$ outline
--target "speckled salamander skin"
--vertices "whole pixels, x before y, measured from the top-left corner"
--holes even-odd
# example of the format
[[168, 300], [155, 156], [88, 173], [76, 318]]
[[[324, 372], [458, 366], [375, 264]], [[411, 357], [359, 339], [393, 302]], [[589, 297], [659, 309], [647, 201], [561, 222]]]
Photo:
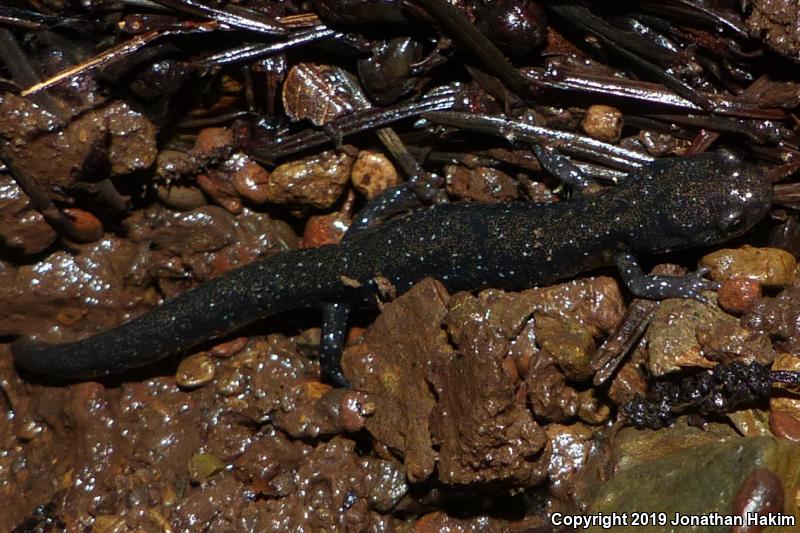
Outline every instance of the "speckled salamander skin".
[[378, 275], [391, 282], [400, 294], [425, 277], [437, 277], [451, 291], [476, 289], [486, 287], [521, 288], [548, 284], [612, 262], [615, 252], [654, 253], [718, 243], [743, 233], [765, 215], [771, 204], [771, 183], [758, 168], [720, 155], [705, 154], [689, 158], [657, 160], [623, 183], [599, 195], [556, 204], [454, 204], [431, 207], [382, 223], [340, 244], [287, 252], [258, 260], [169, 301], [153, 311], [113, 329], [79, 341], [61, 344], [47, 344], [21, 338], [11, 345], [16, 364], [39, 373], [70, 378], [87, 378], [117, 373], [157, 361], [271, 315], [317, 303], [345, 301], [361, 304], [375, 302]]

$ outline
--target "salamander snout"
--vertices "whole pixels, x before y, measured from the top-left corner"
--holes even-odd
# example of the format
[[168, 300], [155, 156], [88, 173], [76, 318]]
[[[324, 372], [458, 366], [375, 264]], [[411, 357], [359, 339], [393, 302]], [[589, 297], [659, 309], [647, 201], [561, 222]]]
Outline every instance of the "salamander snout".
[[718, 236], [715, 240], [726, 240], [742, 234], [764, 217], [771, 205], [772, 191], [772, 183], [768, 176], [757, 167], [753, 165], [737, 162], [735, 168], [729, 168], [728, 173], [719, 178], [718, 188], [714, 191], [712, 196], [718, 204], [715, 223]]
[[771, 207], [772, 184], [767, 175], [756, 166], [724, 155], [708, 153], [686, 158], [661, 160], [651, 166], [650, 212], [657, 214], [651, 220], [649, 237], [653, 244], [647, 247], [652, 251], [661, 251], [720, 243], [743, 234], [763, 217]]

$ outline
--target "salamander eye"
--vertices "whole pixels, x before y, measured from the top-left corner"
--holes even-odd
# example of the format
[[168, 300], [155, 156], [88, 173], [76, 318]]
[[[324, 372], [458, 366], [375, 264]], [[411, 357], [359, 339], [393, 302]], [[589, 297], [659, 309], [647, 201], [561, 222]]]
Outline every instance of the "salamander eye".
[[738, 209], [736, 210], [732, 210], [728, 212], [719, 220], [718, 225], [719, 229], [728, 234], [735, 232], [741, 229], [745, 223], [746, 219], [744, 212]]

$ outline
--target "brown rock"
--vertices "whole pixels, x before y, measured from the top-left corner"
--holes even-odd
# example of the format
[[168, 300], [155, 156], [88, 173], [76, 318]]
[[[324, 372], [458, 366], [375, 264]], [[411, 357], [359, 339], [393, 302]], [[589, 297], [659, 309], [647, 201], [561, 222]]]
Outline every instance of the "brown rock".
[[283, 164], [274, 169], [269, 178], [268, 193], [268, 201], [280, 204], [295, 204], [308, 205], [321, 209], [330, 208], [341, 196], [349, 179], [353, 158], [345, 153], [323, 152], [323, 153]]
[[[538, 482], [547, 474], [540, 454], [546, 441], [544, 433], [517, 396], [518, 377], [508, 374], [504, 364], [514, 333], [520, 329], [525, 315], [519, 313], [521, 299], [499, 291], [485, 291], [477, 298], [463, 294], [455, 296], [450, 306], [453, 310], [446, 320], [450, 334], [458, 348], [457, 356], [433, 360], [429, 380], [435, 389], [438, 401], [430, 417], [431, 431], [439, 450], [439, 480], [448, 484], [491, 483], [509, 487], [525, 486]], [[505, 315], [516, 316], [510, 323], [501, 319]]]
[[248, 158], [242, 154], [237, 154], [229, 160], [229, 166], [233, 166], [232, 182], [236, 192], [252, 204], [261, 204], [266, 202], [269, 197], [268, 188], [269, 178], [269, 174], [262, 166]]
[[40, 213], [32, 208], [28, 197], [9, 175], [0, 174], [0, 245], [26, 255], [36, 254], [44, 250], [54, 242], [57, 237], [56, 233], [44, 219]]
[[[764, 516], [782, 512], [784, 508], [784, 492], [782, 480], [773, 472], [765, 468], [757, 468], [747, 477], [734, 497], [732, 505], [733, 514], [739, 516], [746, 516], [753, 514]], [[752, 525], [735, 526], [731, 529], [731, 533], [759, 533], [764, 530], [764, 526]]]
[[234, 137], [230, 129], [218, 127], [205, 128], [199, 131], [195, 140], [194, 149], [195, 153], [203, 157], [207, 157], [213, 154], [218, 154], [223, 153], [230, 148], [233, 143]]
[[797, 262], [791, 254], [778, 248], [757, 248], [746, 245], [738, 249], [723, 249], [704, 256], [699, 265], [710, 269], [710, 276], [716, 281], [721, 281], [733, 278], [746, 278], [755, 280], [765, 286], [785, 286], [792, 283]]
[[239, 194], [230, 180], [230, 175], [214, 171], [197, 175], [197, 183], [200, 188], [207, 196], [232, 213], [237, 214], [242, 211], [242, 203]]
[[352, 346], [345, 350], [342, 363], [346, 375], [355, 389], [366, 392], [375, 406], [374, 415], [367, 419], [366, 428], [375, 438], [403, 456], [408, 479], [415, 482], [423, 481], [433, 473], [435, 456], [430, 435], [429, 418], [436, 399], [426, 380], [429, 366], [435, 362], [452, 358], [453, 354], [442, 326], [447, 311], [446, 304], [449, 298], [443, 286], [437, 281], [426, 279], [384, 307], [381, 314], [372, 326], [365, 331], [363, 344]]
[[104, 231], [102, 222], [96, 216], [89, 212], [78, 208], [64, 208], [63, 213], [71, 220], [74, 230], [74, 237], [76, 241], [83, 243], [93, 242], [99, 240], [103, 235]]
[[581, 123], [581, 127], [589, 136], [602, 141], [610, 143], [615, 143], [619, 141], [621, 135], [623, 124], [622, 114], [619, 109], [605, 105], [592, 105], [588, 109]]
[[582, 381], [590, 377], [593, 373], [592, 358], [597, 348], [590, 329], [581, 323], [537, 313], [535, 317], [537, 338], [541, 348], [552, 356], [556, 364], [564, 373], [567, 378], [573, 381]]
[[762, 296], [761, 285], [757, 280], [746, 278], [731, 278], [723, 281], [722, 285], [718, 291], [718, 301], [720, 306], [727, 311], [731, 313], [740, 314], [745, 312]]
[[488, 167], [467, 168], [461, 165], [449, 165], [445, 167], [447, 192], [464, 199], [489, 203], [516, 200], [519, 196], [519, 183], [514, 178], [499, 170]]
[[386, 156], [378, 152], [363, 150], [358, 153], [351, 172], [351, 181], [355, 189], [369, 199], [379, 196], [383, 191], [400, 183], [400, 178], [394, 166]]
[[800, 287], [793, 286], [784, 290], [777, 297], [766, 297], [757, 302], [741, 319], [742, 325], [751, 329], [769, 334], [773, 339], [776, 347], [796, 355], [800, 355]]

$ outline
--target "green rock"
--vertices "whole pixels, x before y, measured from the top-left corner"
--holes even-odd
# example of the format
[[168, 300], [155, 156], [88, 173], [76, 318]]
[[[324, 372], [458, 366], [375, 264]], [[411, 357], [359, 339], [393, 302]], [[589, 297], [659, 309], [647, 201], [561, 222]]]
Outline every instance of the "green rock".
[[[768, 436], [760, 437], [739, 437], [719, 425], [714, 425], [710, 431], [703, 432], [685, 425], [678, 425], [667, 430], [653, 431], [622, 430], [615, 445], [614, 456], [619, 458], [614, 469], [615, 475], [601, 487], [587, 514], [605, 513], [627, 514], [629, 521], [632, 513], [666, 513], [669, 522], [663, 526], [653, 524], [629, 529], [638, 533], [653, 532], [675, 532], [730, 533], [730, 527], [669, 525], [676, 513], [684, 515], [732, 514], [732, 502], [743, 482], [755, 468], [766, 468], [775, 473], [782, 480], [785, 496], [784, 514], [795, 514], [797, 527], [766, 527], [763, 533], [780, 533], [800, 530], [800, 519], [794, 497], [800, 485], [800, 446]], [[597, 526], [586, 530], [598, 533], [609, 530]]]

